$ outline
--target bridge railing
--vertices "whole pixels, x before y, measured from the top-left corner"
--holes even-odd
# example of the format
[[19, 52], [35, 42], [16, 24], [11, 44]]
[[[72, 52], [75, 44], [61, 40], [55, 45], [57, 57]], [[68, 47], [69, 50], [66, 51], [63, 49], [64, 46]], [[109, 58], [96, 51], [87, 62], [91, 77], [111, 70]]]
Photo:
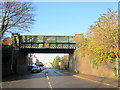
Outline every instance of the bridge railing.
[[64, 48], [75, 49], [76, 47], [76, 45], [75, 36], [22, 36], [18, 37], [20, 38], [20, 48]]

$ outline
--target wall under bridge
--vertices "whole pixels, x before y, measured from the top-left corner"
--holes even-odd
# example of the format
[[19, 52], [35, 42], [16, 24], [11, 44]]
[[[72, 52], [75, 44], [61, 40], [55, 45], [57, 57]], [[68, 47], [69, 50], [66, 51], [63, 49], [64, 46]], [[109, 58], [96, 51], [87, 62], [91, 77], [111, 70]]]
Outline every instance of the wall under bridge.
[[16, 56], [17, 66], [16, 73], [26, 73], [24, 72], [28, 71], [28, 53], [25, 52], [21, 50], [16, 50], [16, 51], [15, 55], [16, 54], [15, 58]]
[[[3, 77], [15, 73], [15, 70], [13, 69], [15, 66], [14, 66], [15, 65], [15, 61], [13, 61], [13, 56], [12, 55], [14, 53], [13, 51], [14, 51], [13, 48], [9, 48], [9, 49], [8, 48], [2, 48], [2, 75]], [[13, 64], [14, 64], [14, 65]]]
[[2, 75], [3, 77], [6, 76], [13, 74], [19, 73], [23, 73], [27, 71], [28, 61], [27, 56], [28, 54], [18, 49], [12, 48], [3, 48], [2, 53]]

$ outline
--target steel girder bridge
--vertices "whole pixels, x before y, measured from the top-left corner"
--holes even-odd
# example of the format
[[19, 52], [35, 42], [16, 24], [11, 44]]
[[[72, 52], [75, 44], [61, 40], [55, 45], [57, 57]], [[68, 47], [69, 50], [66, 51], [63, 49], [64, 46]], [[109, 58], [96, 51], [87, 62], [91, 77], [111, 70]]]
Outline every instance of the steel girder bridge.
[[19, 38], [19, 48], [23, 49], [27, 49], [25, 48], [30, 49], [75, 49], [76, 47], [76, 43], [75, 36], [38, 36], [24, 35], [20, 35]]

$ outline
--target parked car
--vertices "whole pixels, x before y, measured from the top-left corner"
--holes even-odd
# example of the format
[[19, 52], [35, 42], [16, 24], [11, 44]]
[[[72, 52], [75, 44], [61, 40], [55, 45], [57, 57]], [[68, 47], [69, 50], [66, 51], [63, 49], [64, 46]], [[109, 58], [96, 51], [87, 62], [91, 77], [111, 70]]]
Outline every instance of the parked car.
[[45, 68], [43, 66], [39, 66], [41, 70], [44, 70]]
[[40, 72], [41, 70], [42, 69], [38, 66], [34, 66], [31, 71], [32, 72]]

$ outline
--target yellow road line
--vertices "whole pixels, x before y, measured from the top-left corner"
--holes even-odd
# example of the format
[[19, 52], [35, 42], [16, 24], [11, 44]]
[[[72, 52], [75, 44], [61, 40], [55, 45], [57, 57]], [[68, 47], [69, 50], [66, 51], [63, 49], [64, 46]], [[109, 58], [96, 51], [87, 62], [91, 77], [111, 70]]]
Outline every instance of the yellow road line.
[[105, 83], [98, 81], [93, 80], [86, 78], [76, 75], [72, 75], [75, 77], [88, 80], [95, 82], [101, 83], [107, 85], [115, 87], [119, 88], [118, 87], [107, 83]]

